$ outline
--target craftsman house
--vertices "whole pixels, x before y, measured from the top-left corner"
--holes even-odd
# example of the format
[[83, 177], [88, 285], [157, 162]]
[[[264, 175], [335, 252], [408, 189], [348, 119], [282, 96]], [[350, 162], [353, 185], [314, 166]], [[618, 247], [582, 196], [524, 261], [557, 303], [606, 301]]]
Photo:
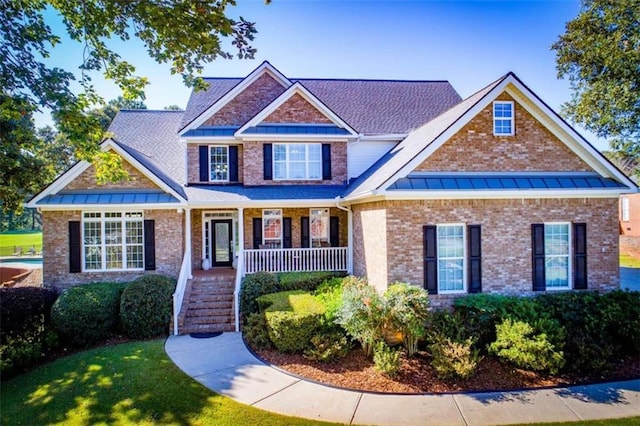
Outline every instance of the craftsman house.
[[364, 277], [382, 292], [390, 282], [403, 281], [425, 287], [432, 295], [432, 305], [447, 304], [457, 295], [480, 292], [523, 294], [540, 291], [583, 289], [609, 290], [619, 287], [617, 210], [619, 195], [638, 191], [636, 185], [598, 152], [511, 72], [463, 100], [447, 81], [289, 79], [266, 61], [245, 78], [212, 78], [206, 91], [193, 93], [184, 111], [121, 111], [110, 126], [111, 137], [101, 146], [122, 156], [129, 180], [97, 186], [92, 165], [81, 161], [28, 203], [42, 212], [44, 228], [44, 283], [60, 288], [92, 281], [126, 280], [149, 271], [179, 278], [174, 301], [174, 332], [237, 328], [237, 294], [242, 276], [258, 271], [342, 270]]

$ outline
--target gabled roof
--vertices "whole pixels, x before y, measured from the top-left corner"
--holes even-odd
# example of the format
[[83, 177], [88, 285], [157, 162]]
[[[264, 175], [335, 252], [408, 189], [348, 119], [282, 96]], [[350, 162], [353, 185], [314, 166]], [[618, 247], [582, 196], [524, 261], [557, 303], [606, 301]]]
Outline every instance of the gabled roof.
[[[635, 189], [636, 185], [606, 159], [580, 135], [550, 108], [512, 73], [508, 73], [408, 135], [404, 140], [391, 150], [355, 181], [351, 185], [345, 199], [349, 200], [378, 194], [394, 185], [399, 179], [404, 178], [474, 117], [501, 93], [506, 91], [572, 150], [578, 156], [603, 177], [612, 178], [623, 184], [624, 188]], [[619, 186], [615, 189], [620, 190]]]

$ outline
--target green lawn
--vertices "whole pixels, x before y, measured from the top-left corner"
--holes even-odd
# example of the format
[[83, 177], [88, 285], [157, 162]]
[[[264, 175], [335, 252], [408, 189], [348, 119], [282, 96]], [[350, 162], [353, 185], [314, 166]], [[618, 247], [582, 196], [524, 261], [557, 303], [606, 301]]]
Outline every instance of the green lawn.
[[42, 232], [40, 231], [33, 232], [29, 231], [16, 231], [12, 232], [0, 233], [0, 256], [10, 256], [13, 254], [15, 246], [20, 246], [25, 254], [29, 249], [33, 247], [39, 252], [42, 248]]
[[[0, 398], [2, 402], [1, 425], [61, 424], [72, 425], [105, 424], [128, 425], [186, 424], [193, 425], [239, 425], [244, 424], [267, 425], [318, 425], [323, 423], [273, 414], [239, 403], [210, 391], [180, 371], [165, 354], [162, 340], [129, 343], [86, 351], [60, 359], [23, 375], [1, 383]], [[578, 423], [583, 426], [638, 425], [640, 417], [621, 419]]]
[[622, 254], [621, 252], [620, 257], [620, 267], [636, 268], [640, 268], [640, 259], [627, 254]]

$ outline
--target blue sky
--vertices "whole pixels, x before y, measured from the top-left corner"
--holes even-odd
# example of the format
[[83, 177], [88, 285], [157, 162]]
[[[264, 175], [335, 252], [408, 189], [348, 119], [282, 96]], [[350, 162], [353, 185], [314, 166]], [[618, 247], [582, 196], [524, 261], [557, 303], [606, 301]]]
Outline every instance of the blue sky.
[[[255, 60], [219, 60], [206, 66], [203, 76], [244, 77], [265, 59], [289, 77], [348, 78], [430, 80], [449, 80], [463, 99], [509, 71], [513, 71], [550, 106], [558, 111], [562, 103], [570, 99], [569, 81], [556, 79], [555, 54], [549, 47], [564, 32], [566, 22], [574, 18], [579, 10], [579, 0], [537, 1], [387, 1], [275, 0], [269, 6], [258, 0], [241, 0], [239, 5], [228, 9], [229, 14], [256, 22], [258, 31], [254, 45], [258, 50]], [[169, 104], [186, 105], [191, 90], [184, 87], [180, 77], [170, 75], [168, 66], [157, 64], [146, 56], [143, 46], [135, 41], [112, 43], [122, 55], [136, 66], [138, 73], [149, 78], [146, 103], [150, 108], [162, 108]], [[53, 62], [68, 67], [81, 63], [81, 48], [64, 40], [53, 52]], [[99, 93], [108, 100], [119, 95], [116, 87], [95, 75], [94, 81]], [[578, 128], [581, 133], [599, 149], [606, 149], [607, 144]], [[51, 16], [50, 23], [57, 28], [55, 16]]]

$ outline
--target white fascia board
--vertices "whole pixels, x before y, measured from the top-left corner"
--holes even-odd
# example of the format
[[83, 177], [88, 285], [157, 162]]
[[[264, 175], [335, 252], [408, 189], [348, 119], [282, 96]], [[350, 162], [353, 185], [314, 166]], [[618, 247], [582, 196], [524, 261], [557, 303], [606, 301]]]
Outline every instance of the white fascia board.
[[154, 210], [159, 210], [182, 209], [188, 207], [187, 203], [181, 201], [177, 203], [129, 204], [107, 204], [103, 205], [89, 204], [62, 204], [33, 206], [42, 211], [102, 211], [117, 211]]
[[[505, 91], [510, 95], [539, 122], [543, 125], [581, 159], [601, 175], [617, 179], [626, 185], [636, 186], [634, 182], [607, 161], [603, 159], [603, 154], [598, 151], [581, 136], [575, 129], [570, 126], [563, 120], [537, 96], [517, 81], [515, 80], [512, 87], [507, 87]], [[532, 108], [529, 103], [532, 103], [537, 108]]]
[[215, 144], [238, 144], [242, 141], [232, 136], [191, 136], [189, 137], [183, 137], [182, 139], [187, 145], [200, 144], [206, 144], [210, 143]]
[[228, 208], [230, 209], [259, 207], [262, 208], [267, 208], [271, 207], [276, 208], [293, 208], [308, 207], [312, 208], [319, 207], [332, 207], [335, 203], [335, 198], [329, 199], [292, 200], [279, 200], [275, 199], [271, 200], [262, 200], [228, 201], [218, 203], [210, 201], [189, 201], [189, 207], [192, 208], [204, 209], [208, 208], [215, 209]]
[[211, 106], [204, 111], [195, 119], [179, 132], [180, 137], [189, 130], [194, 129], [202, 125], [210, 117], [218, 111], [256, 80], [265, 73], [267, 73], [283, 86], [286, 88], [292, 85], [290, 81], [267, 61], [265, 61], [234, 87]]
[[239, 135], [238, 138], [243, 141], [318, 141], [320, 140], [328, 142], [346, 142], [357, 138], [357, 136], [354, 137], [345, 135], [344, 136], [328, 135], [304, 134], [288, 134], [284, 135], [272, 134], [252, 134], [248, 135]]
[[429, 191], [404, 191], [400, 190], [386, 191], [382, 194], [385, 200], [424, 200], [447, 199], [529, 199], [542, 198], [546, 199], [559, 198], [563, 199], [572, 198], [617, 198], [622, 194], [636, 192], [629, 189], [621, 188], [617, 189], [599, 190], [601, 189], [572, 190], [532, 190], [484, 191], [480, 190], [466, 191], [445, 191], [441, 190]]
[[273, 112], [296, 94], [300, 95], [308, 102], [338, 126], [344, 128], [349, 132], [351, 137], [358, 137], [357, 132], [353, 129], [336, 114], [303, 86], [300, 82], [296, 82], [278, 97], [236, 131], [235, 135], [241, 138], [243, 132], [248, 128], [259, 124]]
[[363, 141], [372, 141], [395, 142], [399, 142], [405, 139], [409, 135], [406, 133], [402, 134], [391, 134], [369, 135], [360, 135], [359, 139]]

